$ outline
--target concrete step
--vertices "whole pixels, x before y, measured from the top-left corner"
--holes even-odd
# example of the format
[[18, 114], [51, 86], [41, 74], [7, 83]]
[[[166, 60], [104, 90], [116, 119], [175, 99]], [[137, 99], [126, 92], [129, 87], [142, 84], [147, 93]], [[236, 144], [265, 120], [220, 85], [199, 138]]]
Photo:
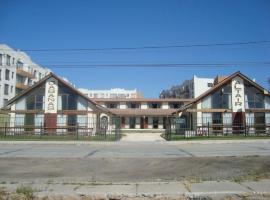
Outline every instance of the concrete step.
[[160, 134], [165, 133], [165, 129], [121, 129], [120, 131], [122, 134], [127, 133], [155, 133]]

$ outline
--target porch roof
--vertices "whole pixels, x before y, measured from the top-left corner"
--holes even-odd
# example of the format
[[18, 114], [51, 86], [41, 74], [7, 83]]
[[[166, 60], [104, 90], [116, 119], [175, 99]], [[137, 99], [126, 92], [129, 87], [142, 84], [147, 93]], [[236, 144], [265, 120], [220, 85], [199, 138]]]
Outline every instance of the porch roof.
[[114, 113], [115, 115], [122, 116], [169, 116], [178, 109], [109, 109], [111, 113]]

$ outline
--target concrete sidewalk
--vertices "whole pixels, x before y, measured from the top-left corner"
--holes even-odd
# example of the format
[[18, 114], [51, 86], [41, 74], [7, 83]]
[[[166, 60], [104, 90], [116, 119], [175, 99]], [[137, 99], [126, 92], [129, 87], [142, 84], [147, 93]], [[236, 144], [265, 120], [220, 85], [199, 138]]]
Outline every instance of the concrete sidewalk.
[[160, 133], [125, 133], [125, 136], [121, 138], [120, 142], [165, 142], [166, 140], [160, 136]]
[[29, 186], [35, 190], [35, 196], [42, 198], [49, 196], [66, 196], [71, 197], [74, 199], [79, 199], [86, 196], [91, 197], [100, 197], [94, 199], [111, 199], [108, 197], [115, 197], [112, 199], [122, 199], [122, 197], [155, 197], [159, 196], [164, 197], [206, 197], [209, 199], [220, 199], [225, 197], [254, 196], [258, 197], [263, 195], [264, 196], [270, 197], [270, 179], [264, 179], [266, 180], [254, 181], [248, 181], [239, 183], [226, 181], [216, 181], [194, 182], [148, 182], [128, 183], [124, 182], [120, 183], [100, 182], [57, 182], [49, 181], [45, 182], [39, 181], [33, 182], [9, 183], [11, 182], [0, 183], [0, 187], [4, 188], [8, 191], [16, 191], [16, 188], [22, 185]]

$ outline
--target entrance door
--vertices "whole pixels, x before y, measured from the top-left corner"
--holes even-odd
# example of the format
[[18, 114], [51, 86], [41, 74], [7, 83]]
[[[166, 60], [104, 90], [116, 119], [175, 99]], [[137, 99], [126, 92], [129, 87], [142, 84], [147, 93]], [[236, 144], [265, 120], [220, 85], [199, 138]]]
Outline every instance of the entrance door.
[[233, 134], [243, 134], [244, 132], [244, 121], [245, 123], [244, 118], [245, 116], [243, 112], [235, 112], [237, 113], [233, 113]]
[[163, 129], [166, 129], [167, 127], [167, 117], [163, 117]]
[[107, 116], [103, 116], [100, 121], [100, 129], [101, 133], [106, 134], [106, 132], [108, 128], [108, 117]]
[[265, 113], [254, 113], [254, 120], [255, 130], [256, 134], [260, 134], [265, 133]]
[[216, 135], [223, 134], [223, 127], [222, 123], [223, 123], [222, 117], [222, 113], [218, 112], [216, 113], [212, 113], [212, 126], [213, 134]]
[[129, 123], [130, 127], [130, 129], [135, 129], [136, 119], [135, 117], [130, 117]]
[[121, 117], [121, 128], [125, 128], [125, 117]]
[[75, 131], [76, 133], [76, 125], [77, 119], [77, 115], [68, 115], [67, 120], [68, 132], [74, 133]]
[[144, 129], [144, 120], [145, 122], [144, 117], [140, 117], [140, 128], [143, 129]]
[[[50, 133], [48, 134], [52, 134], [55, 133], [57, 129], [56, 130], [57, 126], [57, 114], [51, 113], [45, 113], [44, 118], [44, 124], [45, 132]], [[66, 124], [63, 125], [66, 126]]]
[[158, 129], [159, 122], [159, 118], [155, 117], [153, 119], [153, 127], [154, 129]]
[[144, 128], [147, 129], [148, 127], [148, 117], [145, 117], [144, 120]]

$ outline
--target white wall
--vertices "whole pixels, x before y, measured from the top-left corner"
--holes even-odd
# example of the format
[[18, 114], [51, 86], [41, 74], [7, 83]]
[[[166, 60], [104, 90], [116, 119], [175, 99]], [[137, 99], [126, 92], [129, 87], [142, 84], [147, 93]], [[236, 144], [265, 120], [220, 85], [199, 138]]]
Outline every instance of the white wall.
[[[83, 88], [79, 88], [78, 90], [85, 94], [90, 98], [138, 98], [144, 96], [136, 89], [132, 90], [128, 90], [121, 88], [115, 88], [107, 90], [91, 90]], [[94, 95], [95, 93], [95, 97]]]
[[169, 103], [167, 102], [162, 102], [161, 108], [164, 109], [169, 109]]
[[[8, 99], [8, 100], [15, 96], [16, 86], [16, 68], [12, 66], [1, 66], [0, 68], [1, 72], [0, 87], [0, 108], [4, 106], [4, 99]], [[6, 70], [9, 70], [9, 80], [6, 80], [5, 78]], [[4, 92], [5, 88], [5, 84], [9, 85], [8, 86], [8, 93], [7, 96]], [[4, 61], [5, 63], [6, 56], [4, 56]], [[13, 73], [13, 78], [12, 76]], [[0, 53], [1, 55], [1, 51]]]
[[214, 79], [210, 78], [200, 78], [196, 76], [193, 77], [194, 85], [194, 98], [198, 97], [199, 96], [205, 92], [209, 89], [212, 88], [208, 86], [208, 83], [212, 83], [212, 84], [214, 83]]
[[[20, 51], [16, 51], [9, 47], [9, 46], [2, 44], [0, 44], [0, 54], [2, 54], [2, 63], [0, 63], [1, 74], [0, 87], [0, 108], [1, 106], [2, 108], [4, 99], [8, 99], [8, 100], [15, 96], [16, 88], [16, 82], [18, 82], [18, 80], [16, 80], [16, 73], [17, 61], [19, 60], [23, 63], [24, 63], [22, 67], [24, 71], [25, 71], [29, 72], [33, 74], [34, 70], [36, 70], [36, 77], [31, 79], [25, 77], [23, 81], [23, 83], [27, 86], [28, 82], [33, 83], [37, 82], [39, 79], [39, 73], [41, 73], [42, 77], [40, 78], [42, 78], [50, 72], [50, 70], [42, 67], [33, 62], [29, 56], [25, 53]], [[5, 80], [5, 71], [6, 69], [10, 70], [10, 80]], [[9, 94], [7, 95], [4, 94], [4, 87], [5, 83], [9, 85]], [[10, 61], [10, 66], [6, 65], [7, 55], [11, 56]], [[11, 86], [13, 87], [12, 92], [11, 90]], [[13, 74], [13, 79], [12, 76], [12, 72]], [[14, 59], [14, 64], [13, 62]]]
[[148, 107], [148, 106], [147, 102], [141, 102], [141, 109], [147, 109]]
[[126, 109], [127, 107], [126, 102], [120, 102], [120, 104], [119, 108], [122, 109]]

